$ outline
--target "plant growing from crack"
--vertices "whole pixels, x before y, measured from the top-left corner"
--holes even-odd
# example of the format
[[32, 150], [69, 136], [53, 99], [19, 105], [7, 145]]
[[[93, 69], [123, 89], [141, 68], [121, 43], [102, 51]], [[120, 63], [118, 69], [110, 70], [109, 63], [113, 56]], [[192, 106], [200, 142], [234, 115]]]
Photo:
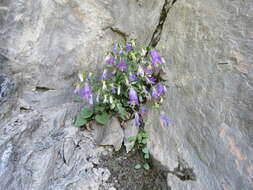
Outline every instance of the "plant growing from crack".
[[[76, 117], [74, 124], [76, 127], [89, 126], [93, 120], [102, 125], [106, 125], [111, 116], [117, 117], [121, 122], [123, 122], [134, 119], [136, 127], [142, 128], [141, 129], [140, 133], [129, 141], [135, 139], [136, 145], [134, 148], [142, 151], [144, 160], [149, 159], [149, 152], [146, 145], [148, 136], [141, 125], [144, 124], [143, 117], [147, 114], [149, 109], [154, 108], [159, 108], [160, 103], [162, 103], [166, 93], [166, 86], [165, 81], [162, 76], [164, 73], [165, 61], [164, 57], [159, 55], [157, 51], [152, 48], [149, 52], [148, 47], [137, 47], [135, 40], [131, 40], [124, 43], [116, 43], [111, 51], [108, 52], [105, 60], [106, 64], [103, 71], [99, 76], [92, 72], [87, 73], [83, 72], [78, 73], [79, 82], [76, 83], [75, 93], [81, 97], [76, 101], [86, 101], [89, 105], [84, 107], [80, 115]], [[162, 116], [163, 122], [168, 127], [168, 120], [167, 116]], [[146, 161], [143, 166], [145, 169], [149, 169], [149, 165]], [[137, 164], [134, 168], [140, 168]], [[147, 103], [152, 106], [147, 107]]]

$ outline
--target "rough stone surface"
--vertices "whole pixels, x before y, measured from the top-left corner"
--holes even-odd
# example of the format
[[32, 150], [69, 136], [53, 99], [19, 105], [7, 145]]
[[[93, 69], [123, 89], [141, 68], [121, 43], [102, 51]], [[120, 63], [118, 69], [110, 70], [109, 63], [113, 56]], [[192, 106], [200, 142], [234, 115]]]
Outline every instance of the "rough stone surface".
[[96, 141], [97, 145], [109, 146], [113, 146], [116, 151], [119, 151], [122, 145], [124, 137], [124, 133], [119, 121], [116, 117], [113, 117], [109, 122], [109, 123], [104, 126], [98, 125], [96, 125], [92, 128], [94, 128], [94, 138]]
[[178, 0], [170, 11], [166, 20], [158, 47], [165, 47], [162, 51], [168, 58], [168, 65], [170, 72], [168, 99], [163, 103], [163, 108], [170, 118], [171, 122], [169, 128], [159, 127], [158, 113], [153, 113], [153, 117], [149, 117], [149, 123], [148, 130], [151, 135], [149, 146], [153, 157], [158, 160], [172, 172], [178, 167], [179, 160], [184, 160], [184, 164], [180, 164], [187, 172], [191, 167], [193, 171], [190, 176], [196, 174], [196, 181], [189, 180], [183, 181], [172, 174], [168, 174], [168, 182], [173, 190], [191, 189], [198, 190], [236, 190], [240, 189], [251, 190], [253, 186], [253, 90], [253, 21], [253, 1], [249, 0], [242, 1], [216, 0], [209, 1], [189, 0]]
[[253, 23], [253, 0], [230, 1], [226, 0], [179, 0], [175, 1], [151, 0], [127, 0], [123, 1], [109, 0], [0, 0], [0, 7], [0, 99], [0, 189], [10, 190], [21, 189], [27, 190], [64, 189], [98, 189], [102, 185], [106, 190], [114, 187], [106, 182], [110, 172], [105, 168], [96, 168], [101, 154], [106, 154], [105, 150], [95, 146], [93, 135], [88, 132], [80, 132], [72, 126], [72, 120], [79, 109], [79, 105], [73, 102], [73, 85], [76, 79], [75, 75], [80, 70], [100, 70], [103, 65], [104, 54], [113, 41], [131, 36], [137, 38], [140, 43], [149, 44], [153, 33], [158, 24], [161, 11], [164, 3], [174, 3], [166, 18], [158, 47], [164, 46], [163, 53], [168, 59], [170, 89], [167, 101], [163, 103], [163, 108], [169, 116], [171, 121], [169, 128], [160, 127], [159, 114], [154, 112], [149, 119], [147, 128], [151, 135], [149, 145], [153, 157], [169, 170], [168, 183], [173, 190], [189, 189], [200, 190], [225, 190], [252, 189], [253, 167], [253, 127], [252, 115], [253, 95], [252, 71], [253, 63]]
[[130, 142], [128, 139], [128, 138], [137, 136], [139, 131], [139, 128], [135, 126], [135, 121], [133, 120], [131, 120], [126, 123], [126, 127], [124, 129], [124, 145], [126, 149], [127, 154], [131, 149], [131, 147], [133, 147], [135, 143], [134, 141]]
[[140, 38], [143, 44], [150, 40], [152, 32], [155, 29], [163, 2], [161, 1], [150, 0], [143, 2], [141, 6], [134, 0], [129, 0], [122, 2], [111, 0], [23, 0], [0, 0], [0, 7], [0, 120], [0, 189], [11, 190], [17, 189], [28, 190], [58, 190], [75, 190], [88, 189], [95, 190], [100, 188], [113, 189], [113, 185], [105, 183], [111, 173], [105, 168], [98, 168], [100, 155], [108, 153], [102, 148], [96, 147], [93, 136], [90, 132], [82, 132], [72, 126], [72, 121], [80, 107], [78, 103], [73, 103], [73, 85], [76, 79], [76, 75], [79, 70], [100, 70], [103, 66], [105, 52], [111, 47], [113, 42], [129, 35]]

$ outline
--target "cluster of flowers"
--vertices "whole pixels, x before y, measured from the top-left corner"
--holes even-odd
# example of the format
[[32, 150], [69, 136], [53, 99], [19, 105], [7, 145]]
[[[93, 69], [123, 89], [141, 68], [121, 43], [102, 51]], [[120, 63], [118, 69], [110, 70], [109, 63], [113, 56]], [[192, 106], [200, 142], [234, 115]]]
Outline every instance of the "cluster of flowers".
[[[75, 93], [82, 96], [89, 104], [91, 106], [99, 105], [100, 107], [104, 107], [107, 113], [116, 114], [123, 120], [129, 119], [134, 115], [136, 126], [140, 126], [142, 121], [142, 116], [148, 113], [148, 109], [144, 105], [148, 102], [146, 101], [152, 102], [155, 107], [159, 107], [159, 104], [162, 102], [167, 90], [163, 80], [160, 76], [161, 69], [163, 70], [165, 61], [163, 56], [160, 56], [156, 50], [147, 51], [147, 48], [143, 47], [136, 47], [135, 41], [133, 40], [124, 44], [120, 43], [116, 43], [110, 53], [109, 51], [105, 60], [106, 64], [105, 68], [100, 76], [94, 76], [93, 72], [85, 73], [80, 72], [78, 75], [80, 80], [76, 86]], [[161, 114], [164, 126], [168, 126], [169, 122], [168, 118], [165, 114]]]

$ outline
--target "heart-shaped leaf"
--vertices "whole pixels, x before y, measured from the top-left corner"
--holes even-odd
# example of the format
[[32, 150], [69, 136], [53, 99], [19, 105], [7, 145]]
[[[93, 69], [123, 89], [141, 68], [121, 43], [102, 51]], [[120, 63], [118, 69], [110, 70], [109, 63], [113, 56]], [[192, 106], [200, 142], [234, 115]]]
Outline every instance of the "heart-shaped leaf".
[[81, 116], [85, 119], [90, 118], [93, 114], [93, 110], [90, 109], [86, 107], [83, 109], [82, 115]]
[[141, 167], [141, 165], [140, 164], [136, 164], [134, 168], [136, 169], [140, 169]]
[[147, 152], [144, 156], [145, 159], [149, 159], [150, 158], [148, 153]]
[[146, 147], [142, 149], [142, 152], [146, 154], [150, 153], [149, 152], [147, 147]]
[[75, 121], [74, 125], [77, 127], [80, 127], [86, 124], [87, 122], [87, 120], [81, 116], [78, 116]]
[[105, 112], [101, 113], [103, 114], [96, 115], [95, 120], [100, 124], [105, 125], [109, 120], [109, 115]]
[[142, 166], [147, 170], [151, 169], [150, 168], [149, 164], [147, 163], [146, 163]]

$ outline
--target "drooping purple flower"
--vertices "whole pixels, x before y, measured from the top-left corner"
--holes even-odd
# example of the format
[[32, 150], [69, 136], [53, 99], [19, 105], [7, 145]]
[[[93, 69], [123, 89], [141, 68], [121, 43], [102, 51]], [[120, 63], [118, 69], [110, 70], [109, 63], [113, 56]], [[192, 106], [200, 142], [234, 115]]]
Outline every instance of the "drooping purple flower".
[[84, 97], [88, 102], [89, 100], [90, 105], [92, 101], [93, 104], [92, 94], [90, 86], [87, 84], [86, 83], [83, 87], [81, 94], [83, 97], [84, 95]]
[[166, 89], [164, 85], [161, 83], [159, 83], [156, 87], [156, 88], [158, 95], [159, 96], [160, 96], [166, 93]]
[[168, 127], [170, 122], [169, 119], [169, 117], [163, 113], [162, 112], [161, 117], [163, 126], [164, 126]]
[[113, 93], [111, 94], [116, 94], [116, 89], [113, 85], [111, 92]]
[[144, 107], [141, 107], [139, 111], [141, 115], [144, 115], [148, 114], [148, 109]]
[[157, 91], [156, 88], [152, 88], [152, 97], [153, 99], [157, 99], [159, 96]]
[[123, 56], [124, 54], [124, 52], [122, 50], [120, 53], [120, 56]]
[[111, 77], [115, 76], [116, 72], [117, 71], [111, 71], [113, 72], [109, 72], [109, 77]]
[[126, 43], [126, 51], [128, 52], [132, 50], [133, 50], [133, 48], [131, 44], [130, 43]]
[[114, 54], [117, 54], [118, 50], [118, 46], [119, 45], [115, 44], [112, 51], [113, 51]]
[[161, 64], [165, 62], [164, 61], [163, 56], [160, 56], [157, 51], [153, 50], [151, 50], [152, 63], [156, 68], [157, 64]]
[[152, 67], [144, 67], [144, 72], [149, 75], [152, 75], [154, 71], [153, 72]]
[[99, 80], [105, 80], [103, 79], [108, 80], [107, 74], [106, 71], [103, 71], [102, 75], [100, 76]]
[[92, 93], [88, 100], [88, 103], [91, 105], [93, 105], [93, 96]]
[[114, 65], [115, 63], [115, 59], [113, 58], [108, 58], [106, 61], [107, 64]]
[[119, 65], [118, 66], [119, 70], [122, 71], [123, 71], [127, 69], [127, 65], [124, 60], [121, 60]]
[[137, 76], [134, 74], [131, 73], [129, 74], [130, 78], [130, 82], [132, 82], [137, 80]]
[[75, 89], [74, 92], [75, 94], [79, 94], [80, 92], [80, 86], [81, 85], [77, 84]]
[[135, 126], [138, 127], [141, 125], [141, 121], [140, 117], [138, 113], [135, 113]]
[[135, 104], [139, 104], [139, 102], [138, 98], [137, 93], [133, 87], [131, 87], [129, 91], [130, 104], [135, 105]]
[[150, 84], [155, 84], [156, 79], [153, 77], [147, 77], [147, 82]]

